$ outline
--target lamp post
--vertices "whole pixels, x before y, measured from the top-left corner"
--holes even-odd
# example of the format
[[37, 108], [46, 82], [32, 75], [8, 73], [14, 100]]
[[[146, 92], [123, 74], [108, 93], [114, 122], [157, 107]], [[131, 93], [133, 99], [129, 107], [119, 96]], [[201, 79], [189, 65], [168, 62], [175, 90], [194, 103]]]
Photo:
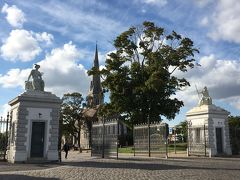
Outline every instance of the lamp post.
[[150, 142], [151, 144], [150, 140], [151, 142], [150, 135], [150, 120], [148, 116], [148, 155], [150, 158], [151, 154], [151, 147]]
[[207, 154], [206, 149], [207, 149], [206, 142], [206, 131], [205, 133], [206, 127], [204, 123], [204, 153], [206, 158]]
[[165, 159], [166, 158], [167, 160], [168, 156], [168, 137], [167, 132], [168, 134], [167, 129], [167, 123], [165, 123], [165, 141], [166, 147], [165, 145], [166, 151]]
[[174, 129], [174, 151], [176, 155], [176, 132], [177, 128], [175, 126]]
[[105, 146], [104, 148], [105, 144], [105, 141], [104, 143], [105, 139], [105, 119], [103, 115], [102, 119], [103, 127], [102, 131], [103, 129], [102, 138], [102, 158], [104, 158], [104, 152]]
[[190, 128], [192, 127], [192, 123], [191, 120], [187, 122], [188, 132], [187, 130], [188, 134], [187, 138], [188, 136], [187, 141], [187, 146], [188, 144], [187, 149], [187, 156], [191, 155], [190, 154], [190, 151], [191, 147], [190, 147], [192, 139], [190, 139], [191, 133], [190, 135], [191, 131], [190, 133]]

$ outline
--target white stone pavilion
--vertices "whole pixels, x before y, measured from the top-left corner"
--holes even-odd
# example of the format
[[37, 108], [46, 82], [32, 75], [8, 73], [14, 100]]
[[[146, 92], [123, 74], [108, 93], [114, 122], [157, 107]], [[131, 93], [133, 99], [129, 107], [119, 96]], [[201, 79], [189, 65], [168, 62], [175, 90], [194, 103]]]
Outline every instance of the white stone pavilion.
[[201, 91], [202, 96], [199, 102], [197, 107], [192, 108], [186, 115], [188, 124], [188, 155], [205, 155], [210, 157], [215, 156], [227, 155], [231, 155], [231, 151], [229, 135], [229, 131], [228, 118], [229, 112], [213, 104], [212, 103], [212, 99], [209, 95], [206, 86], [202, 92]]
[[10, 137], [8, 151], [7, 150], [8, 161], [13, 163], [20, 162], [31, 162], [35, 161], [39, 162], [44, 161], [58, 161], [58, 144], [59, 122], [59, 113], [61, 101], [59, 97], [49, 92], [44, 92], [44, 83], [41, 77], [41, 73], [38, 71], [39, 65], [36, 65], [36, 70], [32, 70], [30, 75], [34, 76], [32, 81], [26, 81], [26, 91], [15, 98], [8, 103], [11, 107], [11, 114]]

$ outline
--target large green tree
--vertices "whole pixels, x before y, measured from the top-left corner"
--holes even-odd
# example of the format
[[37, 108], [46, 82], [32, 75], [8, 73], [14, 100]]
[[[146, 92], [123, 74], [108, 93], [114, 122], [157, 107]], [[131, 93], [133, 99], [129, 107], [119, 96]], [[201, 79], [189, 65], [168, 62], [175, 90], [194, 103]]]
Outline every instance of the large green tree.
[[240, 128], [240, 116], [229, 116], [228, 119], [229, 123], [229, 127], [238, 128]]
[[80, 146], [80, 135], [82, 126], [84, 125], [85, 119], [83, 116], [83, 104], [84, 100], [81, 94], [76, 92], [72, 93], [70, 93], [64, 94], [62, 99], [63, 101], [61, 108], [62, 129], [62, 134], [66, 137], [70, 136], [74, 136], [78, 141], [79, 148]]
[[133, 124], [145, 122], [158, 121], [164, 116], [169, 119], [173, 119], [183, 105], [183, 102], [177, 99], [172, 97], [177, 91], [186, 86], [189, 86], [189, 82], [186, 79], [177, 77], [173, 74], [176, 70], [186, 72], [188, 68], [193, 68], [195, 64], [194, 53], [199, 51], [194, 46], [192, 40], [177, 34], [174, 30], [171, 34], [166, 34], [164, 29], [151, 22], [144, 22], [143, 25], [136, 27], [132, 27], [118, 36], [114, 41], [115, 51], [109, 54], [107, 59], [105, 68], [100, 71], [93, 68], [88, 74], [100, 73], [104, 78], [102, 84], [104, 88], [110, 91], [110, 102], [101, 108], [103, 112], [119, 113], [126, 116]]

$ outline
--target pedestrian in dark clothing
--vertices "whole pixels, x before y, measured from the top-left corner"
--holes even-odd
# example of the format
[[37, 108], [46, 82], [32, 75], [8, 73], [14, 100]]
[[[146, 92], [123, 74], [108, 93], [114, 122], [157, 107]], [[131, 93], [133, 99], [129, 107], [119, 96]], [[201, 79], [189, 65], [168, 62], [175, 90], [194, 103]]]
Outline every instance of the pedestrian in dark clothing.
[[65, 159], [67, 159], [68, 153], [68, 152], [70, 149], [70, 147], [67, 142], [66, 142], [63, 147], [63, 149], [65, 153]]

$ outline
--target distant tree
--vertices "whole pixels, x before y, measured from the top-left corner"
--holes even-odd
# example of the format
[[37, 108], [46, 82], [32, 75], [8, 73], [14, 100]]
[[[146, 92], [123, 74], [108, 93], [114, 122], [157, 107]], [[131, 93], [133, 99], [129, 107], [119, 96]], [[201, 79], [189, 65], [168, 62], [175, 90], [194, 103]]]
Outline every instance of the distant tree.
[[136, 27], [132, 27], [118, 36], [115, 40], [114, 44], [116, 51], [109, 54], [106, 60], [106, 66], [101, 71], [94, 68], [89, 71], [89, 75], [96, 74], [101, 74], [104, 78], [102, 84], [105, 89], [110, 91], [110, 102], [101, 107], [100, 113], [104, 114], [119, 113], [123, 115], [133, 124], [147, 122], [160, 121], [162, 115], [169, 119], [173, 119], [183, 105], [183, 102], [173, 97], [177, 90], [190, 85], [186, 79], [177, 77], [174, 73], [176, 70], [186, 72], [188, 68], [193, 68], [195, 60], [193, 54], [199, 51], [195, 48], [191, 39], [181, 36], [174, 31], [170, 34], [166, 34], [163, 28], [157, 26], [151, 22], [144, 22], [142, 26]]
[[186, 141], [187, 140], [188, 130], [187, 121], [186, 120], [182, 122], [181, 122], [177, 125], [176, 125], [175, 129], [176, 127], [176, 134], [182, 134], [183, 136], [183, 140]]
[[239, 154], [240, 152], [240, 116], [230, 116], [228, 117], [229, 125], [229, 131], [231, 146], [233, 155], [234, 154]]
[[240, 127], [240, 116], [230, 116], [228, 118], [230, 128], [231, 127]]
[[83, 100], [84, 100], [81, 94], [76, 92], [72, 93], [70, 93], [64, 94], [62, 99], [63, 101], [61, 108], [62, 128], [62, 134], [66, 136], [66, 137], [70, 136], [74, 136], [77, 139], [79, 147], [80, 147], [80, 139], [81, 129], [84, 124], [85, 120], [85, 119], [83, 116]]

